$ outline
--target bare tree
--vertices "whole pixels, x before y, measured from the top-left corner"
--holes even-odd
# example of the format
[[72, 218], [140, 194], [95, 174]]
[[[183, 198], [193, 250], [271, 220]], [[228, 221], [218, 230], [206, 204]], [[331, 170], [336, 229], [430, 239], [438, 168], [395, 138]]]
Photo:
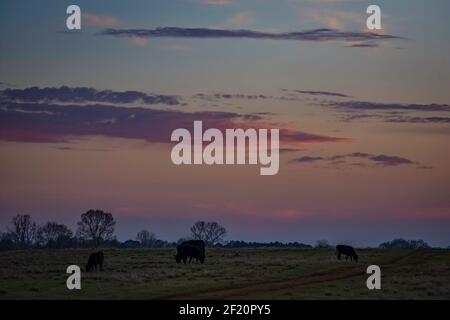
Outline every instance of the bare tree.
[[209, 222], [207, 225], [206, 231], [207, 237], [207, 242], [212, 245], [221, 242], [226, 235], [227, 233], [225, 228], [216, 222]]
[[156, 239], [155, 234], [150, 232], [147, 230], [141, 230], [141, 231], [137, 233], [136, 240], [140, 242], [142, 246], [147, 247], [153, 247], [156, 241]]
[[72, 237], [73, 233], [68, 227], [62, 224], [59, 224], [55, 222], [48, 222], [42, 226], [38, 228], [37, 235], [37, 241], [40, 245], [45, 246], [51, 241], [56, 241], [59, 239]]
[[82, 238], [88, 240], [93, 240], [93, 241], [97, 247], [101, 240], [109, 240], [113, 239], [113, 235], [114, 231], [115, 221], [111, 213], [106, 213], [100, 210], [92, 210], [92, 209], [81, 215], [81, 220], [78, 224], [78, 228], [77, 235]]
[[11, 234], [13, 242], [20, 247], [24, 247], [32, 245], [35, 239], [37, 226], [35, 222], [33, 222], [30, 215], [20, 215], [20, 214], [13, 217], [12, 222], [12, 229], [9, 230]]
[[191, 236], [193, 239], [206, 241], [206, 231], [207, 223], [204, 221], [198, 221], [190, 228], [191, 234]]
[[223, 240], [227, 233], [226, 229], [222, 226], [216, 222], [212, 222], [198, 221], [190, 229], [192, 238], [198, 240], [203, 240], [206, 244], [211, 245], [215, 245]]

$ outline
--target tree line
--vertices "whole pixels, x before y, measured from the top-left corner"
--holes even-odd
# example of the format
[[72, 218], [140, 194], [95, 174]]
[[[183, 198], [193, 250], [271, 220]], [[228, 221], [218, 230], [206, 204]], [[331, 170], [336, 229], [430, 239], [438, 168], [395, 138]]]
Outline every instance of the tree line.
[[[0, 232], [0, 250], [34, 248], [60, 248], [105, 247], [128, 248], [157, 248], [174, 247], [183, 241], [192, 239], [205, 241], [206, 245], [227, 248], [260, 248], [267, 247], [308, 249], [314, 246], [297, 242], [282, 243], [278, 241], [272, 242], [223, 241], [227, 235], [227, 229], [216, 222], [197, 221], [189, 230], [190, 235], [175, 242], [170, 242], [159, 239], [151, 232], [145, 229], [138, 232], [134, 240], [118, 241], [114, 234], [116, 222], [112, 214], [104, 211], [91, 209], [81, 215], [75, 233], [66, 225], [52, 221], [39, 225], [28, 215], [17, 215], [13, 217], [10, 225], [5, 232]], [[401, 238], [381, 243], [378, 248], [389, 249], [427, 249], [431, 247], [423, 240], [407, 240]], [[334, 248], [325, 240], [319, 240], [314, 247], [320, 249], [329, 249]]]
[[10, 226], [8, 226], [6, 232], [0, 232], [0, 249], [45, 248], [63, 248], [86, 247], [119, 247], [126, 248], [149, 247], [158, 248], [171, 247], [175, 247], [178, 243], [188, 239], [203, 240], [208, 246], [213, 246], [223, 241], [227, 233], [226, 229], [217, 222], [213, 222], [197, 221], [190, 229], [191, 233], [189, 237], [181, 239], [177, 242], [170, 242], [156, 238], [155, 234], [145, 229], [140, 231], [136, 235], [135, 240], [129, 240], [122, 242], [118, 241], [114, 234], [116, 222], [112, 214], [104, 211], [91, 209], [81, 215], [80, 220], [77, 224], [77, 229], [75, 233], [66, 225], [52, 221], [39, 225], [34, 221], [30, 215], [25, 214], [23, 215], [19, 214], [13, 217]]

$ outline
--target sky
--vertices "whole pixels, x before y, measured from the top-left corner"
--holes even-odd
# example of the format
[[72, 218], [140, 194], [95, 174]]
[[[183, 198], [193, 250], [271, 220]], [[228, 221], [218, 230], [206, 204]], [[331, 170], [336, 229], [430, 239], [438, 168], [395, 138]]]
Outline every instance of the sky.
[[[7, 1], [0, 2], [0, 230], [5, 230], [15, 214], [30, 214], [40, 223], [50, 220], [65, 223], [74, 230], [81, 214], [92, 208], [99, 208], [112, 213], [117, 221], [116, 234], [119, 240], [132, 239], [141, 228], [153, 231], [159, 239], [174, 240], [188, 236], [190, 226], [197, 220], [217, 221], [228, 229], [227, 240], [315, 242], [320, 239], [360, 246], [372, 246], [393, 238], [422, 239], [435, 246], [450, 246], [450, 30], [447, 17], [450, 3], [444, 0], [423, 1], [277, 0], [71, 1]], [[174, 165], [171, 160], [171, 132], [177, 128], [192, 129], [194, 120], [202, 120], [208, 128], [280, 128], [280, 169], [276, 176], [260, 176], [258, 166]], [[75, 3], [81, 8], [82, 28], [78, 31], [66, 30], [66, 7]], [[371, 4], [380, 5], [382, 29], [374, 33], [366, 28], [366, 8]]]

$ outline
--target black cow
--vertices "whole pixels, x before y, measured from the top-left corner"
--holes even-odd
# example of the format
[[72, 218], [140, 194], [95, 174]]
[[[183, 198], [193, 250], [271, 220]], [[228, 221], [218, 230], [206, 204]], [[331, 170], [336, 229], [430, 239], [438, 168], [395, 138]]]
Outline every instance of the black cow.
[[198, 247], [202, 253], [204, 257], [206, 257], [205, 252], [205, 242], [202, 240], [187, 240], [182, 242], [181, 245], [188, 245]]
[[347, 261], [349, 256], [351, 260], [351, 261], [355, 260], [356, 263], [358, 260], [358, 256], [355, 251], [353, 247], [345, 245], [337, 245], [336, 248], [336, 254], [338, 259], [341, 259], [341, 254], [346, 255], [346, 259]]
[[101, 251], [93, 253], [89, 256], [88, 262], [86, 266], [86, 272], [88, 272], [94, 269], [97, 270], [99, 266], [100, 271], [104, 270], [103, 269], [104, 253]]
[[188, 257], [189, 259], [189, 263], [191, 263], [192, 258], [194, 258], [201, 262], [203, 265], [205, 258], [204, 254], [199, 247], [190, 245], [184, 245], [182, 244], [177, 246], [177, 254], [175, 255], [175, 259], [178, 264], [182, 261], [183, 261], [185, 265]]

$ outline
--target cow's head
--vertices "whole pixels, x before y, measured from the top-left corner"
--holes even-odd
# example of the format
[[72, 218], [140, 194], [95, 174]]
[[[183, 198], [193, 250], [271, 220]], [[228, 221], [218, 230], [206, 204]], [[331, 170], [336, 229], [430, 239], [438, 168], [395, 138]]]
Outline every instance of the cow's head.
[[355, 252], [354, 258], [357, 263], [358, 261], [358, 256]]

